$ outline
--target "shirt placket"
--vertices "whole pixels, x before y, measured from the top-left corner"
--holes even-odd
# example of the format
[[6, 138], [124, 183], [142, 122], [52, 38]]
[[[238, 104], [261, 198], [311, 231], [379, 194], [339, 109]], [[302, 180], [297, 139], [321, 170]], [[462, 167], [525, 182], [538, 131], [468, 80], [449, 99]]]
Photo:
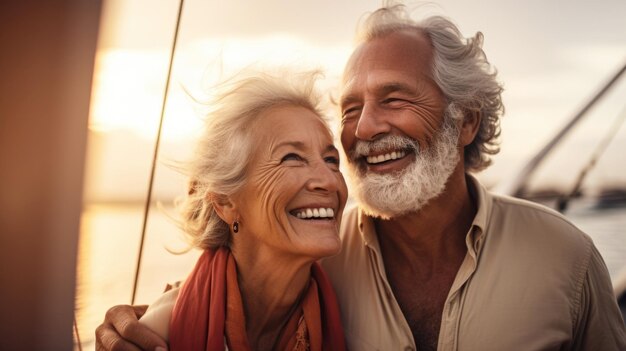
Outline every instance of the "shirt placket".
[[442, 319], [438, 344], [438, 351], [452, 351], [457, 350], [458, 328], [459, 328], [461, 312], [463, 307], [465, 294], [465, 287], [476, 269], [477, 263], [477, 258], [480, 251], [481, 237], [480, 229], [474, 227], [471, 233], [467, 235], [466, 243], [468, 251], [462, 263], [445, 303], [442, 315]]
[[415, 351], [416, 348], [412, 333], [408, 324], [393, 293], [390, 285], [387, 279], [382, 257], [377, 247], [368, 243], [367, 245], [370, 257], [375, 264], [376, 270], [380, 280], [383, 284], [385, 292], [385, 297], [388, 303], [393, 306], [393, 310], [394, 320], [399, 322], [401, 326], [401, 333], [403, 337], [403, 342], [405, 345], [402, 350], [407, 351]]

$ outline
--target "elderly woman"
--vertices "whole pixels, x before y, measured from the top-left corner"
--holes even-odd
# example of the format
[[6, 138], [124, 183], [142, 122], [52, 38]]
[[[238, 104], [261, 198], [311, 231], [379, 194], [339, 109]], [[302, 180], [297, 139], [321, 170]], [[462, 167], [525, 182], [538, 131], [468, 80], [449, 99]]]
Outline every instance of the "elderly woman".
[[140, 321], [169, 341], [170, 350], [250, 350], [344, 350], [344, 338], [335, 295], [325, 275], [316, 262], [320, 258], [337, 254], [341, 247], [338, 232], [341, 216], [347, 197], [347, 189], [339, 167], [339, 158], [331, 133], [318, 108], [319, 99], [314, 90], [315, 74], [295, 75], [289, 82], [265, 74], [229, 81], [215, 101], [216, 107], [208, 116], [206, 132], [201, 139], [191, 170], [192, 186], [183, 205], [183, 227], [195, 246], [204, 250], [195, 267], [180, 289], [168, 292], [152, 305]]

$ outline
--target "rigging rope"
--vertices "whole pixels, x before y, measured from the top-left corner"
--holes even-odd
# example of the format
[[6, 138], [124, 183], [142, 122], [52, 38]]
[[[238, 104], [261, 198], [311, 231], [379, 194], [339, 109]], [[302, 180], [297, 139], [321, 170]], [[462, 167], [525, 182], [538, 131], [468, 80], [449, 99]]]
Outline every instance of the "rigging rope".
[[139, 250], [136, 267], [131, 300], [131, 304], [135, 303], [139, 274], [140, 270], [147, 225], [148, 216], [152, 198], [152, 192], [155, 174], [157, 158], [158, 154], [163, 123], [170, 83], [174, 56], [176, 49], [180, 27], [181, 19], [183, 8], [184, 0], [180, 0], [176, 24], [175, 31], [170, 54], [168, 71], [165, 86], [158, 129], [157, 133], [148, 188], [148, 192], [145, 205], [141, 236]]
[[626, 71], [626, 62], [621, 68], [587, 103], [553, 138], [545, 145], [507, 185], [506, 187], [501, 190], [503, 193], [510, 194], [516, 197], [520, 197], [524, 198], [526, 191], [527, 181], [535, 170], [546, 159], [547, 155], [553, 151], [555, 147], [561, 140], [587, 113], [614, 85]]
[[589, 160], [578, 174], [576, 181], [571, 191], [559, 198], [557, 204], [557, 208], [561, 214], [565, 212], [571, 199], [580, 196], [579, 192], [583, 182], [588, 174], [597, 164], [597, 162], [604, 153], [611, 142], [615, 137], [626, 119], [626, 106], [618, 116], [609, 130], [609, 131], [600, 142]]
[[73, 317], [74, 315], [73, 322], [73, 329], [75, 336], [76, 340], [74, 344], [74, 345], [78, 347], [78, 351], [82, 351], [82, 345], [81, 341], [77, 324], [76, 314], [76, 310], [74, 310]]

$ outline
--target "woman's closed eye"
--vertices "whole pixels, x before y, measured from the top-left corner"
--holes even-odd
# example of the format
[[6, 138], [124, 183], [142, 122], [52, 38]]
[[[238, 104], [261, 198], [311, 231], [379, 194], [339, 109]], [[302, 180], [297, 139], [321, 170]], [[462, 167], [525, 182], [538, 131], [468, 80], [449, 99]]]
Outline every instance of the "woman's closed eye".
[[340, 161], [338, 157], [336, 156], [328, 156], [324, 158], [324, 160], [325, 162], [330, 164], [334, 166], [334, 168], [339, 169]]
[[288, 161], [304, 161], [304, 159], [299, 155], [295, 153], [289, 153], [282, 157], [281, 162], [282, 163]]

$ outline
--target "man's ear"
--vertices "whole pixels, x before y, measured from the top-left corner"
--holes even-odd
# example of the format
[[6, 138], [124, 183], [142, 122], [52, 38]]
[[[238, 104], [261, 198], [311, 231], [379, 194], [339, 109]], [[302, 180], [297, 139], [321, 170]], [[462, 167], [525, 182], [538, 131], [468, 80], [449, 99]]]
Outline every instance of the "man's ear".
[[239, 219], [239, 216], [237, 207], [231, 199], [231, 198], [225, 195], [221, 194], [211, 194], [210, 199], [217, 214], [222, 220], [230, 225], [230, 224]]
[[461, 127], [459, 138], [459, 146], [464, 147], [472, 143], [478, 132], [480, 125], [481, 120], [481, 116], [479, 111], [468, 111], [464, 114], [464, 118], [462, 122]]

